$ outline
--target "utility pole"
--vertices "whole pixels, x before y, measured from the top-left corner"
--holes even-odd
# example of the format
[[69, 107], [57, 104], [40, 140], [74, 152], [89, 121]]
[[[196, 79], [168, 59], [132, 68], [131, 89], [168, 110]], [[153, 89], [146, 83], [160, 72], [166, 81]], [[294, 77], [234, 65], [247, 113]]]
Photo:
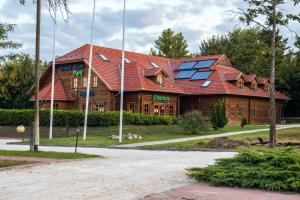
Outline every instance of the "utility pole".
[[34, 117], [35, 115], [34, 133], [35, 137], [34, 138], [34, 151], [38, 151], [39, 141], [39, 136], [40, 132], [39, 127], [39, 75], [40, 55], [40, 33], [41, 13], [41, 0], [37, 0], [36, 3], [36, 39], [35, 58], [35, 98]]

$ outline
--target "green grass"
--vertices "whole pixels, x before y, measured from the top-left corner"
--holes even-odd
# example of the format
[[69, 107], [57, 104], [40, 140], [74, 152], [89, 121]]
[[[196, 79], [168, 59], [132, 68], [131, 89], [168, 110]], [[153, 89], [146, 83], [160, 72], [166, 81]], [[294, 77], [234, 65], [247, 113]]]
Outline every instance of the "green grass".
[[[156, 145], [148, 146], [145, 148], [158, 149], [174, 149], [193, 150], [198, 150], [200, 149], [198, 145], [200, 142], [205, 143], [207, 143], [213, 139], [204, 139], [202, 140], [195, 140], [184, 142]], [[277, 130], [277, 142], [300, 142], [300, 128], [291, 128], [287, 129]], [[268, 140], [268, 131], [261, 131], [263, 132], [259, 132], [230, 136], [228, 137], [229, 139], [242, 141], [245, 142], [250, 142], [250, 140], [254, 142], [258, 142], [257, 138], [260, 137], [264, 139], [264, 140]]]
[[10, 167], [15, 166], [21, 165], [32, 164], [36, 162], [26, 161], [22, 161], [10, 160], [6, 160], [0, 159], [0, 168]]
[[28, 157], [33, 157], [44, 158], [63, 159], [74, 159], [89, 158], [98, 157], [97, 155], [93, 155], [77, 153], [78, 154], [61, 152], [42, 151], [35, 152], [27, 151], [22, 151], [4, 150], [0, 150], [0, 156], [9, 156]]
[[273, 149], [254, 149], [256, 150], [244, 149], [240, 150], [238, 155], [233, 158], [220, 159], [213, 165], [203, 168], [194, 168], [188, 169], [188, 176], [191, 178], [201, 182], [204, 181], [216, 186], [224, 186], [246, 188], [256, 188], [274, 191], [279, 191], [300, 192], [300, 152], [295, 148], [275, 148]]
[[[134, 126], [130, 125], [124, 127], [124, 135], [129, 133], [142, 135], [143, 139], [141, 140], [123, 140], [123, 144], [142, 142], [156, 141], [188, 137], [199, 136], [187, 133], [178, 125], [170, 125], [142, 126]], [[106, 127], [92, 128], [88, 128], [87, 140], [83, 141], [80, 134], [78, 146], [88, 146], [105, 147], [119, 144], [118, 140], [113, 140], [108, 137], [113, 134], [118, 135], [118, 127]], [[252, 125], [246, 126], [242, 129], [237, 125], [226, 125], [223, 129], [215, 130], [211, 129], [202, 133], [201, 135], [217, 134], [220, 133], [236, 131], [245, 130], [251, 130], [264, 128], [268, 127], [265, 125]], [[43, 145], [58, 145], [75, 146], [76, 137], [74, 135], [69, 137], [54, 137], [54, 139], [50, 140], [44, 137], [39, 141]]]

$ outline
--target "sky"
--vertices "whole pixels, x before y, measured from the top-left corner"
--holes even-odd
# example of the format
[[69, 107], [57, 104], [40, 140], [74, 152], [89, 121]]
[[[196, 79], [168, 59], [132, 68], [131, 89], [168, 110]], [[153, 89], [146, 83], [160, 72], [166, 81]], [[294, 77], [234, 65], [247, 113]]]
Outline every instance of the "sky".
[[[198, 52], [200, 41], [216, 34], [226, 34], [234, 28], [244, 26], [233, 15], [231, 11], [245, 6], [244, 0], [127, 0], [126, 11], [126, 27], [125, 46], [126, 50], [149, 54], [150, 47], [154, 47], [154, 42], [164, 29], [170, 28], [177, 32], [182, 32], [188, 43], [190, 52]], [[59, 14], [57, 23], [56, 56], [60, 56], [67, 52], [79, 47], [90, 42], [91, 32], [92, 12], [93, 0], [69, 0], [69, 6], [71, 13], [69, 21], [66, 23]], [[15, 32], [9, 34], [9, 39], [21, 42], [24, 45], [19, 50], [10, 50], [0, 51], [1, 54], [13, 53], [20, 52], [27, 53], [33, 56], [35, 47], [35, 17], [36, 13], [34, 5], [31, 0], [27, 0], [27, 4], [23, 6], [17, 3], [19, 0], [0, 0], [0, 22], [11, 23], [16, 24]], [[94, 44], [109, 47], [121, 49], [122, 41], [122, 16], [123, 0], [96, 0], [95, 27], [95, 31]], [[53, 32], [53, 21], [47, 9], [44, 6], [42, 10], [41, 33], [41, 58], [46, 59], [48, 61], [52, 60]], [[289, 43], [292, 45], [294, 41], [293, 37], [288, 30], [284, 30], [283, 34], [289, 38]], [[296, 33], [300, 34], [300, 25], [292, 22], [291, 27]], [[285, 9], [292, 12], [296, 12], [299, 7], [295, 8], [289, 5]]]

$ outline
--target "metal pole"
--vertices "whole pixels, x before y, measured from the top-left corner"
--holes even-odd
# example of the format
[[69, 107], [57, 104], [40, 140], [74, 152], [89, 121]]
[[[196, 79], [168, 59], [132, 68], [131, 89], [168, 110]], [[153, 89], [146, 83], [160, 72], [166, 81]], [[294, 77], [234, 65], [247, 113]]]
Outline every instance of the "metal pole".
[[53, 116], [54, 98], [54, 91], [55, 83], [54, 85], [55, 79], [55, 51], [56, 33], [56, 10], [55, 8], [54, 18], [54, 22], [53, 39], [53, 51], [52, 70], [52, 77], [51, 94], [51, 99], [50, 116], [50, 124], [49, 135], [49, 139], [52, 139], [53, 133]]
[[86, 99], [85, 110], [84, 127], [83, 140], [86, 140], [87, 131], [87, 127], [88, 111], [89, 107], [90, 85], [91, 74], [92, 62], [93, 46], [94, 28], [95, 9], [96, 0], [94, 0], [93, 10], [92, 25], [91, 41], [90, 48], [89, 62], [88, 75], [88, 81], [87, 86]]
[[37, 0], [36, 3], [37, 1], [36, 10], [37, 8], [36, 15], [36, 36], [35, 59], [35, 105], [34, 109], [35, 117], [34, 136], [34, 151], [38, 151], [39, 141], [39, 136], [40, 132], [39, 127], [39, 74], [40, 54], [40, 33], [41, 13], [41, 0]]
[[123, 3], [124, 3], [123, 8], [123, 26], [122, 43], [122, 58], [121, 81], [120, 102], [120, 116], [119, 133], [119, 140], [120, 144], [122, 142], [123, 132], [123, 109], [124, 91], [124, 68], [125, 50], [125, 26], [126, 20], [125, 22], [126, 12], [126, 0], [124, 0]]

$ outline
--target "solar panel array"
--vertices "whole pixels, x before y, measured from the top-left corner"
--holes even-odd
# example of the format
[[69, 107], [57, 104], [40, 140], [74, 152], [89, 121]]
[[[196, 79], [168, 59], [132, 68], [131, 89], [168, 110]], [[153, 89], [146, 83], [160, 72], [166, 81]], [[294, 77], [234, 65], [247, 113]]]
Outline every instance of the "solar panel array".
[[214, 72], [212, 71], [198, 71], [200, 72], [196, 72], [191, 78], [191, 80], [205, 80]]
[[194, 74], [196, 71], [197, 70], [183, 70], [181, 71], [177, 74], [176, 79], [184, 79], [191, 78]]
[[177, 68], [177, 70], [187, 70], [196, 69], [207, 68], [211, 66], [216, 60], [211, 59], [209, 60], [193, 61], [188, 62], [184, 62], [180, 64]]

